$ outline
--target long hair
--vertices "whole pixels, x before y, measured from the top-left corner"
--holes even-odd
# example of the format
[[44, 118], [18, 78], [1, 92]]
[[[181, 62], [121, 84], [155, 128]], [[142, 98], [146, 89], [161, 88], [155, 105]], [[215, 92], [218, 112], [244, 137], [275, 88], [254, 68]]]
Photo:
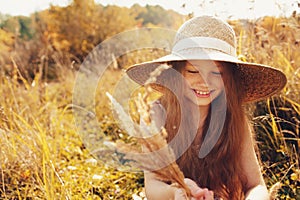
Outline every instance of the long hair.
[[[190, 178], [197, 182], [200, 187], [206, 187], [214, 191], [215, 196], [225, 199], [243, 199], [246, 188], [246, 178], [241, 167], [241, 151], [244, 139], [246, 134], [244, 133], [246, 123], [245, 114], [242, 105], [242, 100], [243, 94], [240, 88], [240, 83], [239, 77], [234, 69], [233, 64], [225, 63], [221, 63], [223, 70], [222, 76], [224, 83], [224, 91], [211, 103], [208, 114], [206, 117], [204, 126], [200, 131], [198, 128], [198, 122], [201, 117], [201, 113], [196, 112], [199, 108], [191, 103], [183, 95], [184, 85], [184, 80], [180, 77], [179, 73], [172, 73], [164, 83], [167, 88], [160, 100], [166, 111], [167, 115], [165, 127], [168, 133], [168, 141], [177, 156], [177, 162], [186, 177]], [[198, 156], [200, 149], [204, 147], [208, 147], [214, 145], [206, 156], [202, 158]], [[181, 72], [186, 63], [183, 62], [170, 63], [177, 72]], [[218, 137], [215, 143], [212, 139]]]

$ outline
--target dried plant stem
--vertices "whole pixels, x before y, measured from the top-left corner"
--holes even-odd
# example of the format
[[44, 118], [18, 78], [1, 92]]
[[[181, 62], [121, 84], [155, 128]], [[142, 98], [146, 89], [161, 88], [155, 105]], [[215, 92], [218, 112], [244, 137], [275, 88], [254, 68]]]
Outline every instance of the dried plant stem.
[[168, 145], [165, 138], [166, 133], [165, 129], [162, 129], [161, 132], [151, 137], [145, 138], [139, 138], [138, 143], [142, 146], [142, 150], [138, 147], [130, 144], [126, 144], [122, 142], [117, 143], [118, 150], [121, 152], [126, 154], [125, 158], [131, 160], [135, 161], [134, 165], [144, 170], [153, 172], [160, 180], [173, 183], [172, 185], [177, 187], [182, 188], [186, 191], [187, 196], [190, 196], [190, 191], [184, 181], [184, 176], [176, 162], [176, 158], [172, 149]]
[[281, 187], [281, 183], [279, 182], [276, 183], [269, 189], [270, 197], [271, 200], [275, 200], [276, 198], [276, 194], [277, 196], [278, 191]]
[[[123, 124], [124, 127], [128, 126], [135, 127], [135, 133], [138, 137], [137, 139], [139, 146], [122, 142], [117, 142], [117, 149], [121, 152], [125, 154], [125, 158], [134, 161], [134, 165], [144, 170], [153, 172], [159, 180], [166, 181], [173, 183], [171, 185], [175, 187], [181, 188], [185, 190], [187, 197], [191, 196], [190, 190], [184, 181], [184, 175], [180, 169], [176, 162], [176, 157], [171, 147], [169, 147], [166, 139], [168, 134], [164, 128], [156, 132], [152, 132], [155, 130], [150, 128], [150, 135], [140, 128], [136, 126], [129, 125]], [[141, 119], [147, 126], [151, 126], [152, 123], [150, 114], [151, 108], [151, 103], [148, 97], [152, 91], [152, 89], [149, 84], [155, 82], [157, 76], [159, 76], [162, 71], [171, 67], [167, 65], [162, 65], [153, 71], [146, 83], [145, 89], [146, 89], [144, 94], [139, 94], [135, 102], [139, 114]], [[119, 120], [122, 122], [122, 119]], [[117, 113], [121, 113], [120, 111]]]

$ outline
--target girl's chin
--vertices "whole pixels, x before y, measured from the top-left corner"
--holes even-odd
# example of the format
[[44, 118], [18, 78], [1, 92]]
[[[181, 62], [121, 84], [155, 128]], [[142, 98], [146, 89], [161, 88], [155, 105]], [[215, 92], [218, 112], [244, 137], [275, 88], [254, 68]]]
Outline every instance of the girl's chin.
[[201, 107], [205, 107], [210, 105], [211, 103], [211, 101], [207, 102], [197, 102], [197, 104], [196, 102], [197, 106]]
[[212, 99], [208, 98], [207, 99], [203, 99], [199, 100], [200, 99], [195, 99], [191, 100], [193, 104], [195, 104], [197, 106], [202, 107], [209, 106], [211, 103]]

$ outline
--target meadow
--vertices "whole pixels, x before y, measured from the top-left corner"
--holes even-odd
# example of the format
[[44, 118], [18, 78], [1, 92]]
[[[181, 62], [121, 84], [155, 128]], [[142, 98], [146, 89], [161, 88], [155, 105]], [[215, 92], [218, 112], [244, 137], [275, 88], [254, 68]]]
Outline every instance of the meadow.
[[[79, 68], [71, 64], [73, 57], [69, 57], [71, 61], [66, 62], [64, 55], [65, 45], [60, 49], [54, 45], [52, 49], [46, 48], [52, 53], [56, 49], [55, 56], [44, 61], [41, 56], [50, 55], [46, 52], [37, 55], [43, 62], [22, 62], [14, 59], [14, 55], [26, 55], [25, 45], [16, 50], [3, 54], [1, 58], [0, 89], [1, 102], [0, 107], [0, 168], [0, 199], [125, 199], [133, 199], [137, 200], [145, 198], [143, 187], [143, 174], [139, 171], [129, 172], [113, 166], [94, 156], [83, 142], [74, 118], [73, 92]], [[300, 103], [300, 15], [296, 14], [288, 18], [265, 17], [255, 21], [239, 20], [229, 21], [235, 29], [238, 39], [238, 54], [241, 60], [271, 65], [282, 70], [287, 76], [289, 82], [282, 92], [274, 97], [247, 105], [247, 109], [256, 133], [257, 145], [257, 152], [261, 160], [263, 175], [269, 189], [275, 191], [274, 199], [300, 199]], [[136, 61], [134, 57], [144, 55], [142, 60], [146, 60], [153, 56], [157, 56], [162, 53], [154, 51], [147, 54], [139, 52], [116, 59], [121, 67], [117, 69], [110, 68], [105, 71], [105, 79], [100, 81], [96, 101], [95, 114], [99, 123], [99, 134], [112, 143], [117, 140], [126, 140], [128, 136], [118, 125], [117, 121], [113, 118], [104, 92], [112, 90], [124, 73], [123, 69]], [[41, 39], [41, 48], [49, 44]], [[57, 40], [52, 42], [62, 42], [57, 35]], [[66, 49], [69, 53], [73, 49]]]

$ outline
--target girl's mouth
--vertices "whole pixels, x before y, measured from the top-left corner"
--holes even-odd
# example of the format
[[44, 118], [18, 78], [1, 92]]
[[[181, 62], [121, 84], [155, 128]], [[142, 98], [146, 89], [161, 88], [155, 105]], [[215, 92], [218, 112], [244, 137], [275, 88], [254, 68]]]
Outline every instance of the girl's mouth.
[[193, 89], [194, 92], [196, 96], [202, 98], [206, 98], [210, 96], [211, 92], [212, 91], [209, 91], [205, 90], [205, 91]]

